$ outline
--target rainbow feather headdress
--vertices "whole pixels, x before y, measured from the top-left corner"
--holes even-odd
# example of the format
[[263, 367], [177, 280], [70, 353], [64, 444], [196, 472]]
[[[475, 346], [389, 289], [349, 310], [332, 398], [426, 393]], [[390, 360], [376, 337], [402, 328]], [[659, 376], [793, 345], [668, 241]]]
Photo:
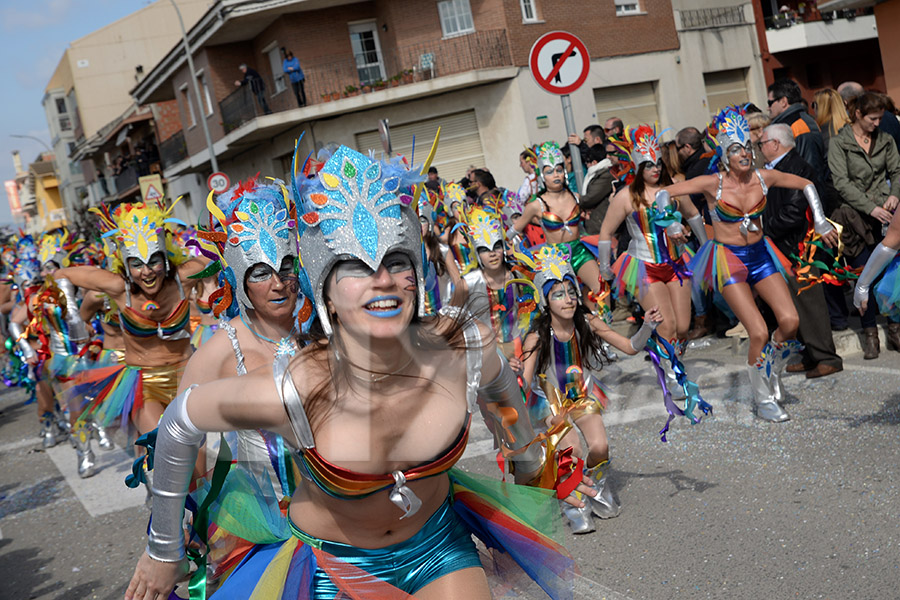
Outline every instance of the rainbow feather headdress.
[[89, 209], [100, 216], [99, 225], [103, 238], [113, 238], [115, 242], [116, 252], [113, 262], [113, 271], [123, 267], [125, 274], [129, 281], [133, 281], [128, 262], [128, 258], [136, 258], [146, 264], [154, 253], [163, 253], [167, 275], [171, 264], [180, 265], [188, 259], [185, 251], [174, 243], [172, 233], [167, 226], [171, 224], [180, 224], [186, 227], [184, 222], [169, 215], [177, 202], [167, 209], [162, 202], [122, 204], [111, 210], [105, 205]]
[[39, 281], [40, 277], [40, 263], [38, 257], [38, 249], [32, 237], [23, 233], [16, 243], [16, 260], [13, 267], [13, 279], [18, 286], [23, 289], [29, 285]]
[[565, 160], [560, 148], [559, 144], [553, 141], [542, 143], [537, 149], [538, 163], [538, 176], [541, 182], [544, 182], [543, 174], [545, 168], [555, 169], [559, 165], [565, 165]]
[[555, 283], [567, 280], [573, 282], [580, 300], [581, 294], [577, 278], [570, 262], [570, 255], [567, 249], [549, 244], [545, 244], [529, 251], [514, 251], [514, 256], [533, 273], [533, 286], [537, 294], [541, 307], [548, 308], [548, 299], [547, 295], [550, 289]]
[[728, 106], [720, 111], [713, 119], [707, 129], [707, 144], [715, 151], [709, 165], [709, 172], [714, 174], [720, 167], [727, 171], [729, 167], [726, 155], [728, 149], [735, 145], [745, 147], [750, 154], [755, 157], [750, 136], [750, 130], [744, 107], [734, 106]]
[[71, 244], [70, 235], [68, 231], [64, 229], [58, 229], [51, 232], [44, 233], [40, 241], [39, 258], [41, 266], [51, 261], [55, 262], [59, 267], [63, 267], [69, 252], [67, 247]]
[[631, 127], [627, 128], [625, 134], [631, 145], [631, 159], [636, 169], [645, 162], [649, 162], [655, 165], [661, 158], [661, 153], [658, 139], [657, 126], [653, 125], [644, 124], [635, 128]]

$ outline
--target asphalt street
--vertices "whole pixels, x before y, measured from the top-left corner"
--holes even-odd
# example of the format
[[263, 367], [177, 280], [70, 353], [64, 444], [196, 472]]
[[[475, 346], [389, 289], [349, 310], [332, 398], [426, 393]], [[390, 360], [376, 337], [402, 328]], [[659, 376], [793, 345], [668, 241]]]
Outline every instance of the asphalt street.
[[[611, 446], [613, 491], [624, 507], [619, 518], [596, 522], [597, 532], [575, 537], [561, 524], [559, 536], [580, 564], [575, 597], [620, 600], [648, 598], [847, 598], [886, 599], [900, 596], [900, 493], [898, 428], [900, 424], [900, 353], [883, 351], [879, 360], [863, 361], [860, 354], [845, 357], [845, 371], [813, 381], [796, 374], [785, 377], [789, 422], [775, 425], [753, 417], [743, 346], [735, 350], [729, 340], [713, 340], [707, 347], [690, 349], [685, 360], [706, 399], [714, 405], [714, 415], [693, 426], [685, 421], [675, 422], [664, 444], [656, 434], [666, 420], [660, 394], [643, 356], [628, 358], [605, 368], [600, 377], [610, 390], [610, 410], [605, 414]], [[147, 519], [143, 491], [127, 489], [122, 483], [132, 461], [121, 449], [98, 455], [104, 468], [88, 481], [77, 478], [74, 450], [62, 445], [48, 451], [41, 450], [34, 405], [24, 406], [22, 391], [0, 391], [0, 599], [120, 599], [144, 544]], [[474, 427], [461, 468], [499, 477], [487, 429], [481, 423]], [[527, 589], [517, 597], [532, 597]]]

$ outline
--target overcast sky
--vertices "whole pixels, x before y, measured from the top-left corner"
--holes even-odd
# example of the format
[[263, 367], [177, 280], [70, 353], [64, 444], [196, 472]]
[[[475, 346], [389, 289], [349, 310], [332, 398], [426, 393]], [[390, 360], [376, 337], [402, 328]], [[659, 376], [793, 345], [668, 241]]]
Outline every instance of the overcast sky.
[[[0, 115], [0, 181], [13, 180], [15, 173], [11, 152], [19, 149], [25, 166], [47, 148], [36, 140], [12, 138], [13, 134], [37, 137], [49, 147], [50, 138], [41, 101], [48, 82], [69, 43], [152, 3], [147, 0], [0, 0], [0, 65], [0, 79], [4, 82]], [[13, 222], [4, 189], [0, 198], [0, 224]]]

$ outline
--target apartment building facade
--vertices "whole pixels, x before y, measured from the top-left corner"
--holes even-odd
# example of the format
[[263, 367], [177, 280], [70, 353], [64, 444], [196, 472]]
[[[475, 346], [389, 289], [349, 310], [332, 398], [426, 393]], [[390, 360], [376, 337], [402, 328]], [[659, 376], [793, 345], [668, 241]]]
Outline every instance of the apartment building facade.
[[[704, 125], [723, 103], [765, 101], [765, 91], [751, 4], [718, 0], [709, 7], [695, 0], [612, 0], [588, 3], [572, 0], [476, 0], [268, 1], [219, 0], [188, 33], [201, 97], [198, 107], [182, 47], [174, 47], [131, 92], [138, 104], [176, 100], [183, 129], [160, 144], [183, 149], [163, 166], [168, 177], [185, 173], [210, 174], [209, 156], [199, 119], [206, 119], [220, 168], [234, 181], [258, 174], [287, 177], [295, 139], [305, 131], [301, 149], [305, 154], [332, 143], [381, 152], [378, 120], [388, 119], [394, 153], [422, 160], [439, 125], [442, 137], [434, 163], [444, 179], [459, 179], [470, 165], [490, 167], [500, 185], [517, 186], [522, 178], [517, 156], [522, 147], [547, 140], [564, 140], [566, 135], [559, 99], [540, 90], [527, 69], [529, 49], [542, 34], [558, 29], [580, 36], [592, 55], [589, 79], [571, 98], [578, 128], [616, 116], [632, 124], [658, 121], [664, 129]], [[285, 50], [293, 51], [304, 71], [307, 105], [300, 107], [281, 65]], [[257, 95], [248, 85], [236, 86], [242, 62], [260, 74], [266, 88]]]

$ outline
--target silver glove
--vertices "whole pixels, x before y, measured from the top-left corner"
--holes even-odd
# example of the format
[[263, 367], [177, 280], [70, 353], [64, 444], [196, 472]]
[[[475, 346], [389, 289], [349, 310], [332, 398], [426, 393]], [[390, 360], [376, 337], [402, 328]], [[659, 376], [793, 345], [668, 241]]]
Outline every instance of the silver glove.
[[185, 556], [184, 539], [182, 527], [184, 504], [199, 449], [206, 435], [192, 423], [187, 411], [187, 401], [191, 392], [196, 385], [192, 385], [173, 400], [166, 410], [159, 424], [155, 454], [154, 476], [152, 480], [153, 510], [148, 539], [147, 553], [153, 559], [164, 562], [177, 562]]
[[658, 325], [658, 322], [648, 320], [645, 318], [639, 330], [631, 337], [630, 341], [632, 348], [636, 351], [642, 351]]
[[[487, 403], [495, 403], [503, 407], [510, 407], [516, 410], [518, 414], [518, 418], [515, 423], [506, 427], [499, 427], [504, 445], [511, 450], [517, 450], [527, 445], [536, 437], [526, 408], [522, 398], [522, 393], [515, 374], [509, 366], [505, 358], [501, 356], [502, 365], [500, 372], [494, 380], [480, 387], [477, 394]], [[543, 459], [544, 453], [542, 444], [532, 444], [529, 448], [520, 454], [513, 456], [512, 460], [518, 473], [529, 474], [536, 472], [543, 466]], [[510, 439], [507, 437], [515, 437], [514, 441]]]
[[702, 215], [698, 214], [687, 219], [687, 222], [690, 226], [693, 234], [701, 245], [707, 242], [708, 239]]
[[66, 278], [58, 278], [56, 283], [66, 299], [67, 309], [66, 321], [68, 325], [71, 339], [76, 342], [85, 341], [89, 338], [86, 325], [80, 315], [78, 303], [75, 292], [75, 286]]
[[853, 301], [855, 308], [860, 309], [863, 301], [867, 301], [872, 283], [895, 257], [898, 251], [879, 243], [873, 251], [857, 281], [854, 291]]
[[604, 280], [611, 281], [615, 276], [611, 268], [611, 240], [598, 241], [598, 260], [600, 272]]
[[833, 230], [833, 226], [826, 219], [818, 193], [814, 185], [810, 183], [802, 190], [810, 207], [813, 218], [814, 229], [817, 234], [822, 235], [826, 234]]
[[14, 340], [26, 362], [36, 357], [37, 355], [35, 351], [28, 342], [20, 324], [15, 322], [11, 322], [8, 327], [10, 335]]
[[669, 192], [665, 189], [661, 189], [656, 193], [655, 197], [655, 201], [659, 209], [659, 210], [663, 210], [671, 204], [671, 200]]

